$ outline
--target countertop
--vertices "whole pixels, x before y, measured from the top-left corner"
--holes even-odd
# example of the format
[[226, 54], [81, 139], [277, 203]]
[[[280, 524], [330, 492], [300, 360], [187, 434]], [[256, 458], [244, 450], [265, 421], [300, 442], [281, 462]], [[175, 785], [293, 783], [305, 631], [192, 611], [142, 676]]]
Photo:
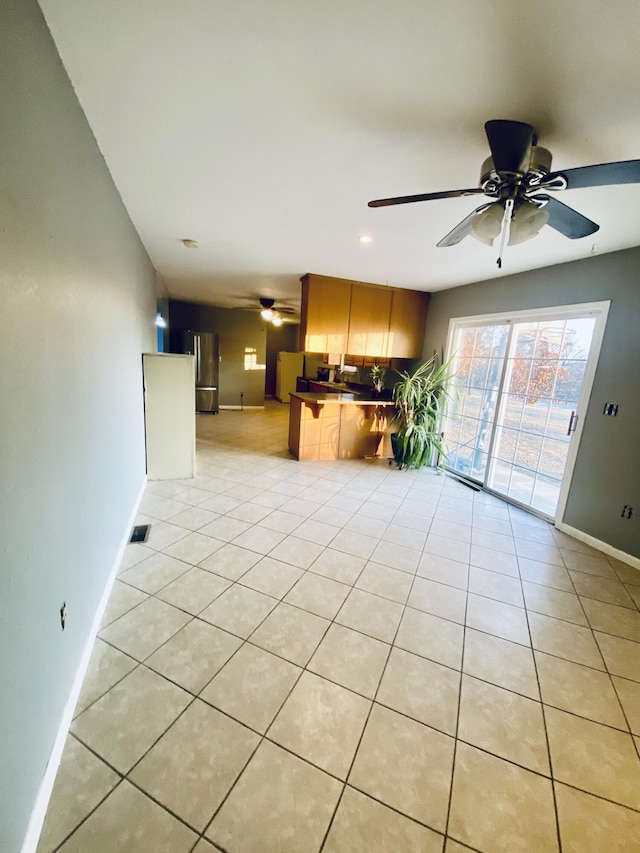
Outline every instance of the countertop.
[[327, 404], [336, 404], [343, 405], [347, 404], [365, 406], [395, 406], [394, 402], [390, 400], [368, 399], [354, 393], [344, 392], [313, 393], [309, 392], [297, 392], [290, 394], [291, 398], [296, 397], [306, 403]]

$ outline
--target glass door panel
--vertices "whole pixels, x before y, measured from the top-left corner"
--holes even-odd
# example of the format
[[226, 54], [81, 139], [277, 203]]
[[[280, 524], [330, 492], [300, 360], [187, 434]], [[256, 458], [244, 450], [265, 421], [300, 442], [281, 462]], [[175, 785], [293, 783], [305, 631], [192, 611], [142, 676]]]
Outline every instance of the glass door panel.
[[489, 324], [465, 325], [457, 328], [452, 342], [453, 368], [457, 378], [457, 401], [451, 405], [445, 423], [445, 441], [448, 451], [447, 466], [456, 472], [542, 514], [554, 516], [558, 502], [596, 321], [594, 314], [577, 318], [555, 317]]

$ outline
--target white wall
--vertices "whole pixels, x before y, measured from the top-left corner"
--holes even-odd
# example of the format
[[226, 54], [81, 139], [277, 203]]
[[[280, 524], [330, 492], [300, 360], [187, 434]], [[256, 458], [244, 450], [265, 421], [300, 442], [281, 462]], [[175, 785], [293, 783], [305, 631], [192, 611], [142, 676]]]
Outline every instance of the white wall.
[[[61, 64], [35, 0], [1, 0], [0, 7], [0, 674], [0, 852], [17, 853], [20, 849], [97, 608], [122, 543], [145, 475], [141, 367], [141, 351], [155, 351], [154, 271], [121, 202]], [[67, 627], [62, 632], [58, 612], [63, 600], [67, 607]]]

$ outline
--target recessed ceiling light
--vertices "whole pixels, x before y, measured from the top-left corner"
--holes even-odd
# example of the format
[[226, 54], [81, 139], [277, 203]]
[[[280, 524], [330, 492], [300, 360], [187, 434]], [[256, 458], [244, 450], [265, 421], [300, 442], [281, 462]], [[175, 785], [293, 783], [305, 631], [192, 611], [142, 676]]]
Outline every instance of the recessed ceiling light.
[[198, 248], [199, 245], [197, 240], [192, 239], [188, 239], [186, 238], [182, 240], [183, 245], [188, 248]]
[[373, 240], [372, 236], [366, 235], [362, 235], [358, 238], [360, 243], [364, 244], [368, 244], [372, 242]]

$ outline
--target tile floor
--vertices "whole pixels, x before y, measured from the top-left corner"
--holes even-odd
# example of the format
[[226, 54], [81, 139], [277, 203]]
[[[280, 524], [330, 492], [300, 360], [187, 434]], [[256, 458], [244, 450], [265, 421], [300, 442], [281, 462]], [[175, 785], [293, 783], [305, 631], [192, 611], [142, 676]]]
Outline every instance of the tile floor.
[[138, 520], [153, 524], [147, 544], [128, 546], [107, 610], [58, 774], [38, 853], [213, 853], [392, 853], [533, 852], [595, 853], [640, 850], [640, 572], [563, 535], [538, 519], [431, 471], [397, 471], [382, 461], [294, 462], [286, 452], [288, 407], [269, 403], [265, 411], [226, 412], [198, 419], [198, 475], [193, 481], [149, 483]]

